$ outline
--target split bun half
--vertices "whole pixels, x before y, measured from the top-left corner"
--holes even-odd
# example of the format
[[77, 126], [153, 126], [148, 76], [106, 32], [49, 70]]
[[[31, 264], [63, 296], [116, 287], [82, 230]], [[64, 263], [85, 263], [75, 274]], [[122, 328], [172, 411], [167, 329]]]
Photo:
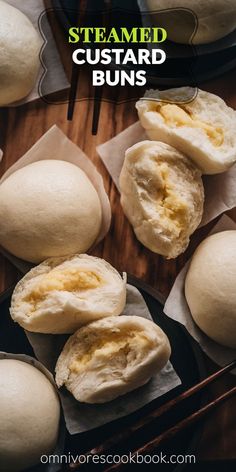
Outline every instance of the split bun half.
[[157, 141], [143, 141], [133, 146], [126, 151], [125, 160], [120, 176], [121, 204], [126, 215], [133, 227], [139, 241], [152, 251], [169, 259], [177, 257], [187, 248], [190, 236], [200, 223], [203, 213], [204, 191], [200, 172], [185, 155], [168, 145]]
[[188, 156], [204, 174], [216, 174], [227, 171], [236, 161], [236, 136], [235, 132], [236, 124], [236, 111], [231, 108], [219, 97], [211, 93], [198, 89], [196, 94], [196, 89], [188, 87], [179, 88], [161, 91], [157, 90], [147, 92], [143, 99], [139, 100], [136, 105], [140, 121], [146, 132], [149, 139], [162, 141], [174, 147]]
[[103, 317], [119, 315], [123, 310], [126, 300], [126, 275], [122, 276], [108, 263], [104, 260], [99, 258], [82, 254], [73, 256], [69, 258], [55, 258], [49, 259], [34, 268], [25, 275], [16, 286], [13, 293], [10, 311], [13, 320], [19, 323], [24, 329], [34, 332], [57, 334], [72, 333], [80, 327], [92, 321]]
[[167, 336], [155, 323], [142, 317], [122, 315], [118, 317], [111, 317], [93, 322], [77, 331], [66, 343], [56, 365], [56, 382], [59, 387], [65, 386], [78, 401], [88, 403], [102, 403], [110, 401], [147, 383], [153, 375], [162, 369], [170, 357], [171, 349]]

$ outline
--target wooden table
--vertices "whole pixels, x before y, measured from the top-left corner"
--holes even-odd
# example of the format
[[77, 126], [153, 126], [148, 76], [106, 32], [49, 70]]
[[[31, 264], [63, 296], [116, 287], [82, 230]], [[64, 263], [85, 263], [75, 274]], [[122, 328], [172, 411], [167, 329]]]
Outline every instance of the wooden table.
[[[0, 168], [1, 175], [37, 141], [52, 125], [57, 124], [69, 138], [85, 152], [95, 164], [103, 177], [106, 190], [109, 196], [112, 209], [112, 221], [110, 231], [102, 243], [94, 250], [94, 254], [107, 260], [119, 270], [125, 271], [138, 277], [157, 289], [167, 296], [176, 276], [197, 245], [207, 233], [212, 225], [197, 231], [192, 238], [189, 248], [184, 254], [175, 260], [167, 261], [144, 248], [136, 239], [130, 225], [124, 215], [120, 203], [119, 195], [111, 179], [96, 152], [96, 146], [108, 140], [137, 120], [134, 103], [124, 103], [116, 106], [111, 103], [102, 103], [99, 127], [97, 136], [91, 136], [92, 110], [92, 103], [85, 100], [76, 104], [73, 121], [67, 121], [67, 104], [49, 105], [40, 100], [30, 104], [16, 108], [2, 109], [0, 113], [0, 148], [5, 152]], [[202, 439], [199, 446], [198, 457], [203, 460], [228, 459], [236, 458], [235, 446], [236, 442], [236, 425], [235, 398], [219, 408], [206, 420]], [[201, 84], [203, 89], [219, 94], [231, 106], [236, 108], [236, 70], [220, 78], [209, 83]], [[16, 269], [4, 258], [0, 255], [0, 290], [3, 291], [19, 279], [20, 275]], [[217, 383], [210, 393], [212, 396], [235, 384], [235, 378], [229, 375], [224, 379]], [[61, 47], [65, 42], [61, 31], [54, 25], [55, 33]], [[209, 372], [216, 368], [210, 361], [206, 360]], [[236, 222], [236, 209], [228, 213]], [[122, 92], [124, 99], [126, 91]], [[83, 81], [87, 80], [85, 75]]]

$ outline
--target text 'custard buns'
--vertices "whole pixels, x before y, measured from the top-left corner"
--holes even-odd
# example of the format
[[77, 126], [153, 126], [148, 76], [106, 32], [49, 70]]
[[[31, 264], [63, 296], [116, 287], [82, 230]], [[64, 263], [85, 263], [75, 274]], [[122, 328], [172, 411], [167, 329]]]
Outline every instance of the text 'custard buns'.
[[201, 330], [212, 339], [218, 343], [231, 348], [236, 349], [236, 230], [228, 230], [212, 235], [207, 238], [199, 245], [192, 258], [185, 282], [185, 295], [191, 313], [194, 320]]
[[[236, 136], [235, 132], [236, 124], [236, 112], [231, 108], [219, 97], [213, 94], [200, 90], [194, 95], [195, 89], [188, 87], [179, 88], [163, 91], [156, 90], [147, 92], [147, 95], [136, 103], [136, 106], [141, 123], [150, 139], [162, 141], [174, 147], [187, 155], [191, 158], [204, 174], [215, 174], [223, 172], [229, 169], [236, 161]], [[190, 102], [186, 102], [189, 97]], [[151, 100], [155, 98], [158, 100]]]
[[40, 64], [39, 57], [41, 45], [41, 40], [38, 33], [31, 22], [26, 15], [16, 8], [3, 1], [0, 1], [0, 92], [0, 106], [6, 106], [27, 96], [31, 91], [36, 81]]
[[88, 403], [103, 403], [114, 399], [147, 383], [151, 377], [165, 366], [171, 354], [170, 344], [166, 335], [158, 326], [151, 321], [137, 316], [128, 316], [122, 315], [118, 317], [111, 317], [94, 322], [85, 327], [78, 330], [66, 343], [56, 365], [56, 382], [59, 387], [64, 385], [78, 401]]
[[71, 333], [85, 324], [97, 319], [109, 316], [119, 315], [125, 306], [126, 298], [126, 275], [122, 276], [108, 263], [102, 259], [86, 255], [76, 255], [69, 258], [49, 259], [27, 273], [17, 285], [13, 293], [10, 311], [12, 318], [28, 331], [54, 334]]
[[203, 210], [204, 192], [200, 172], [188, 158], [173, 148], [163, 143], [151, 141], [142, 141], [127, 150], [123, 167], [120, 175], [121, 203], [126, 215], [133, 227], [138, 240], [151, 250], [168, 258], [175, 258], [185, 250], [189, 243], [189, 238], [201, 221]]
[[78, 166], [65, 161], [51, 159], [38, 161], [28, 165], [16, 171], [0, 184], [0, 244], [8, 251], [15, 256], [30, 262], [39, 263], [50, 257], [57, 257], [86, 252], [94, 243], [100, 231], [102, 216], [101, 204], [97, 192], [87, 176]]

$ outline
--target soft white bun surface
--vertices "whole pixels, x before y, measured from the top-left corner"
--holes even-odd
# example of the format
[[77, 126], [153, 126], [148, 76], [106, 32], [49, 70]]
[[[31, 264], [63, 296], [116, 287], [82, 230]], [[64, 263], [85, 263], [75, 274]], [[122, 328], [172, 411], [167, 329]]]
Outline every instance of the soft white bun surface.
[[13, 293], [10, 311], [12, 318], [28, 331], [57, 334], [64, 333], [71, 333], [80, 327], [94, 320], [104, 317], [118, 315], [122, 312], [126, 301], [126, 276], [122, 277], [111, 265], [104, 260], [96, 257], [85, 255], [75, 255], [69, 258], [54, 258], [47, 260], [29, 271], [17, 284]]
[[103, 403], [114, 399], [147, 383], [153, 375], [162, 369], [169, 359], [171, 352], [170, 344], [166, 335], [156, 324], [149, 320], [136, 316], [128, 316], [122, 315], [118, 317], [111, 317], [94, 322], [85, 327], [78, 330], [66, 343], [56, 365], [56, 382], [59, 387], [64, 385], [78, 401], [88, 403]]
[[0, 365], [0, 471], [5, 472], [9, 472], [14, 471], [18, 472], [35, 465], [40, 462], [41, 455], [52, 453], [56, 445], [59, 431], [60, 409], [60, 405], [57, 393], [51, 382], [41, 371], [29, 364], [18, 360], [8, 359], [1, 359]]
[[98, 235], [101, 225], [102, 214], [100, 201], [97, 192], [84, 172], [76, 166], [68, 162], [57, 160], [44, 160], [35, 162], [16, 171], [0, 184], [0, 244], [13, 255], [30, 262], [38, 263], [50, 257], [57, 257], [86, 252], [94, 243]]
[[[179, 43], [196, 44], [201, 44], [213, 42], [227, 35], [236, 28], [236, 7], [235, 0], [146, 0], [148, 10], [155, 12], [162, 10], [173, 9], [157, 15], [157, 25], [166, 28], [168, 33], [168, 39]], [[188, 14], [183, 10], [172, 10], [177, 8], [182, 9], [191, 10]], [[193, 11], [193, 15], [189, 14]]]
[[35, 84], [40, 64], [39, 57], [41, 42], [38, 33], [29, 19], [20, 11], [4, 1], [0, 1], [0, 45], [0, 106], [8, 105], [25, 97], [29, 94]]
[[200, 172], [186, 156], [164, 143], [152, 141], [143, 141], [133, 146], [126, 151], [125, 160], [120, 176], [121, 202], [124, 212], [132, 225], [139, 241], [152, 251], [169, 258], [175, 258], [185, 250], [189, 243], [189, 238], [201, 221], [203, 210], [204, 192]]
[[212, 235], [204, 240], [198, 247], [192, 259], [185, 281], [185, 294], [193, 319], [202, 331], [212, 339], [218, 343], [231, 348], [236, 348], [236, 231], [230, 230]]
[[[236, 136], [235, 132], [236, 124], [236, 111], [226, 105], [226, 103], [219, 97], [213, 94], [198, 89], [197, 94], [195, 93], [195, 89], [190, 87], [183, 87], [162, 91], [157, 90], [148, 92], [144, 98], [139, 100], [136, 104], [140, 121], [150, 139], [155, 140], [159, 140], [168, 144], [183, 152], [191, 158], [204, 174], [215, 174], [223, 172], [229, 169], [236, 161]], [[187, 104], [186, 100], [190, 100]]]

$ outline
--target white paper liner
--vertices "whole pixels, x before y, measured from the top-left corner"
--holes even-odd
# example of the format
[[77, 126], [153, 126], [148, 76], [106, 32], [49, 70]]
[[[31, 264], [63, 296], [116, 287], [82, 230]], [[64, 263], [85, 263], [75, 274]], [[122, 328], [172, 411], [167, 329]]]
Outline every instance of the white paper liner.
[[[110, 422], [114, 420], [125, 416], [139, 409], [153, 400], [163, 395], [181, 384], [181, 381], [170, 362], [168, 362], [164, 369], [153, 377], [148, 384], [132, 392], [105, 404], [91, 405], [77, 402], [71, 394], [65, 389], [60, 390], [60, 394], [67, 428], [70, 434], [75, 434], [87, 431]], [[26, 332], [29, 341], [37, 357], [52, 373], [58, 357], [68, 337], [63, 335], [49, 335]], [[137, 315], [148, 319], [152, 319], [146, 304], [139, 291], [134, 287], [127, 285], [127, 303], [125, 308], [123, 314], [128, 315]]]
[[[60, 58], [54, 38], [48, 21], [45, 18], [44, 23], [46, 28], [47, 42], [47, 46], [43, 53], [45, 57], [44, 63], [50, 64], [50, 69], [54, 73], [47, 76], [46, 87], [44, 87], [44, 95], [48, 95], [68, 88], [70, 85], [68, 81], [63, 67]], [[18, 9], [29, 18], [35, 27], [43, 41], [42, 35], [39, 30], [38, 21], [42, 12], [45, 11], [45, 6], [43, 0], [26, 0], [22, 1], [16, 0], [4, 0], [8, 3]], [[37, 99], [40, 97], [39, 90], [39, 84], [44, 72], [44, 68], [41, 64], [37, 80], [33, 89], [29, 95], [23, 99], [11, 105], [14, 106], [22, 105]]]
[[[0, 360], [5, 359], [13, 359], [21, 361], [30, 364], [42, 372], [49, 380], [57, 391], [57, 387], [51, 374], [41, 363], [34, 358], [30, 356], [23, 354], [17, 354], [7, 353], [0, 350]], [[61, 455], [64, 451], [65, 435], [65, 428], [63, 420], [61, 420], [58, 442], [55, 449], [52, 453], [53, 454]], [[40, 464], [29, 469], [33, 472], [56, 472], [60, 471], [61, 467], [60, 465], [51, 463], [52, 464], [40, 465]]]
[[[190, 260], [184, 267], [178, 275], [168, 298], [165, 304], [164, 311], [166, 315], [184, 325], [189, 333], [200, 345], [203, 351], [218, 365], [222, 366], [236, 359], [236, 349], [233, 349], [222, 346], [212, 340], [199, 329], [193, 320], [185, 298], [184, 291], [185, 278], [190, 262]], [[224, 215], [214, 227], [209, 234], [213, 234], [227, 230], [236, 230], [236, 224], [228, 216]], [[236, 371], [234, 371], [235, 375]]]
[[[109, 200], [104, 188], [103, 180], [101, 176], [94, 165], [78, 146], [68, 139], [64, 133], [55, 125], [54, 125], [37, 141], [29, 151], [7, 170], [0, 180], [0, 184], [8, 177], [17, 170], [37, 161], [48, 159], [64, 160], [77, 166], [85, 172], [97, 191], [101, 203], [102, 213], [102, 222], [100, 232], [94, 245], [101, 241], [109, 230], [111, 218], [111, 210]], [[0, 251], [23, 273], [27, 272], [32, 266], [32, 264], [26, 262], [10, 254], [0, 247]]]
[[[224, 212], [236, 207], [236, 164], [231, 169], [224, 173], [215, 175], [203, 176], [203, 180], [205, 192], [204, 212], [200, 227], [205, 225]], [[119, 190], [119, 177], [123, 165], [125, 153], [126, 150], [133, 145], [141, 141], [149, 139], [146, 135], [139, 121], [138, 121], [107, 142], [97, 147], [97, 150], [104, 164], [112, 178], [118, 190]]]

